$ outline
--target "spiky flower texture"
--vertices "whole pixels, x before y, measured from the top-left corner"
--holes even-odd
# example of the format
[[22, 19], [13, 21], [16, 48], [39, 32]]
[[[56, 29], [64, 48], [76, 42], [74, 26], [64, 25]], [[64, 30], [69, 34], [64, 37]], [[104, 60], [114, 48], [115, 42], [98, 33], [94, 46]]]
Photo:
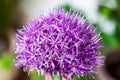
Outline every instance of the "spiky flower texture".
[[82, 17], [75, 12], [72, 14], [68, 13], [63, 9], [55, 9], [47, 15], [45, 16], [41, 16], [37, 19], [31, 21], [22, 29], [18, 30], [18, 32], [16, 36], [16, 52], [17, 56], [15, 61], [17, 67], [23, 67], [24, 69], [24, 71], [30, 71], [35, 70], [39, 73], [43, 73], [42, 72], [56, 75], [57, 74], [61, 75], [65, 74], [70, 76], [73, 77], [74, 75], [81, 76], [89, 76], [93, 74], [91, 73], [96, 73], [95, 68], [95, 67], [99, 67], [103, 65], [104, 60], [104, 56], [99, 56], [99, 51], [102, 47], [102, 45], [100, 43], [100, 35], [93, 26]]

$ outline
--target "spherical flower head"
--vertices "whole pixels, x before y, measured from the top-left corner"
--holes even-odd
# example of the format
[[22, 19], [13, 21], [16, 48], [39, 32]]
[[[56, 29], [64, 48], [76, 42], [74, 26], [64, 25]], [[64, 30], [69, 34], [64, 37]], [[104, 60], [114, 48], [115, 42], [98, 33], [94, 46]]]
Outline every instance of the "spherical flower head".
[[96, 73], [95, 69], [96, 67], [100, 67], [103, 65], [104, 61], [104, 56], [99, 56], [100, 52], [99, 51], [102, 47], [102, 45], [100, 43], [100, 35], [97, 31], [95, 27], [84, 19], [84, 18], [75, 12], [72, 14], [68, 13], [63, 9], [62, 9], [58, 8], [60, 9], [55, 9], [45, 16], [41, 16], [37, 19], [30, 21], [26, 26], [21, 29], [19, 29], [17, 34], [16, 37], [16, 51], [15, 51], [17, 55], [15, 62], [17, 67], [23, 67], [24, 69], [24, 71], [30, 71], [35, 70], [39, 73], [45, 72], [43, 73], [48, 73], [56, 75], [57, 74], [61, 75], [65, 74], [70, 76], [73, 77], [74, 75], [81, 76], [89, 76], [93, 74], [91, 73]]

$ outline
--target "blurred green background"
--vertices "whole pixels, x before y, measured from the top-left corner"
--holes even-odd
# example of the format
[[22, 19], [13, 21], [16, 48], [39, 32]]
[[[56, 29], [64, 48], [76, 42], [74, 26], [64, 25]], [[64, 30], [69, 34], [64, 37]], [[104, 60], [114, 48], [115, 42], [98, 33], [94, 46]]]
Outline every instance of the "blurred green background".
[[[0, 80], [44, 80], [44, 76], [38, 76], [38, 75], [35, 71], [31, 72], [29, 76], [28, 77], [28, 73], [22, 71], [22, 67], [21, 69], [16, 69], [16, 68], [13, 61], [15, 57], [14, 48], [14, 42], [16, 30], [20, 28], [25, 24], [32, 18], [36, 17], [40, 12], [43, 8], [43, 11], [47, 11], [50, 9], [48, 8], [53, 8], [58, 6], [60, 7], [64, 7], [66, 11], [72, 10], [71, 11], [71, 13], [75, 11], [76, 11], [83, 14], [87, 20], [94, 24], [95, 27], [101, 32], [102, 42], [104, 46], [104, 48], [105, 49], [101, 50], [102, 54], [106, 56], [105, 66], [102, 68], [95, 69], [100, 73], [97, 75], [95, 75], [95, 79], [91, 79], [88, 77], [82, 77], [79, 79], [79, 78], [75, 76], [74, 79], [74, 80], [120, 80], [120, 76], [119, 78], [120, 72], [120, 58], [119, 60], [120, 54], [120, 28], [120, 0], [86, 0], [86, 2], [81, 0], [74, 0], [73, 2], [70, 0], [64, 1], [66, 0], [0, 0]], [[91, 19], [92, 15], [90, 13], [89, 15], [89, 10], [90, 11], [95, 14]], [[58, 76], [55, 76], [55, 80], [60, 80]], [[93, 9], [95, 9], [95, 12], [93, 12]], [[88, 7], [91, 5], [93, 7]]]

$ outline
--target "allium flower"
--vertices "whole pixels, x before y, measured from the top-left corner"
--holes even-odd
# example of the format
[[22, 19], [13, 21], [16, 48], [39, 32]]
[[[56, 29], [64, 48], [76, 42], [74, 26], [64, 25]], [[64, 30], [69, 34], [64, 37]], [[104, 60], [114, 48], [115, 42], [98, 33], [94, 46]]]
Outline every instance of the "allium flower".
[[16, 50], [17, 56], [15, 61], [18, 68], [20, 67], [24, 67], [24, 71], [30, 71], [35, 70], [39, 73], [43, 73], [42, 72], [56, 75], [57, 74], [61, 75], [61, 76], [65, 74], [70, 76], [73, 77], [74, 75], [81, 76], [89, 76], [93, 74], [91, 73], [96, 73], [95, 68], [95, 67], [99, 67], [103, 65], [104, 60], [104, 56], [99, 56], [99, 51], [102, 47], [102, 45], [100, 43], [100, 35], [93, 26], [89, 23], [82, 17], [75, 12], [72, 14], [65, 12], [65, 10], [63, 9], [55, 9], [47, 15], [46, 16], [42, 16], [35, 20], [30, 21], [23, 29], [18, 30], [18, 32], [16, 36]]

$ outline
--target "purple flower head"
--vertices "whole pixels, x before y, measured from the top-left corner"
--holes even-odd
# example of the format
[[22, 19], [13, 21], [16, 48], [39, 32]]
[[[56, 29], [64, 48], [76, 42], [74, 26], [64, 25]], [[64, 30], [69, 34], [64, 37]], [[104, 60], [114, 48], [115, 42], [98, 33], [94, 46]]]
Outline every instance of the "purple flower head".
[[99, 51], [102, 47], [102, 45], [100, 43], [100, 35], [93, 26], [89, 23], [82, 17], [76, 13], [70, 14], [64, 11], [66, 10], [63, 9], [55, 9], [47, 15], [46, 16], [42, 16], [35, 20], [30, 21], [23, 29], [18, 30], [18, 32], [16, 36], [16, 50], [17, 56], [15, 61], [18, 68], [23, 66], [25, 71], [30, 71], [35, 70], [39, 73], [45, 72], [43, 73], [58, 74], [62, 75], [65, 74], [70, 75], [71, 77], [75, 75], [80, 76], [88, 76], [92, 74], [92, 73], [96, 73], [95, 68], [95, 67], [99, 67], [103, 65], [104, 61], [104, 56], [99, 56]]

